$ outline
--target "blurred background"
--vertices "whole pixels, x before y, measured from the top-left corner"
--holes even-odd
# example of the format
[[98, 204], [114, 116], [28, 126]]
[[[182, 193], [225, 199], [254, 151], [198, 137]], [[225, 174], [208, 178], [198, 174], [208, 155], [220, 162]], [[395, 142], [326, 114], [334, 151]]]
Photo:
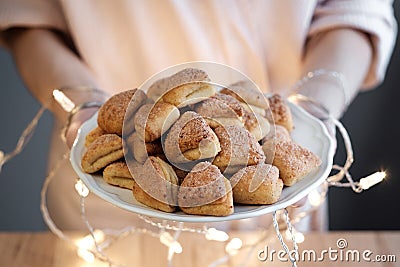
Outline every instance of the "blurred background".
[[[351, 173], [355, 179], [361, 178], [379, 170], [387, 171], [388, 178], [380, 184], [358, 195], [349, 189], [331, 188], [329, 192], [329, 230], [400, 230], [400, 215], [399, 211], [400, 195], [400, 119], [396, 116], [400, 115], [400, 101], [400, 68], [400, 46], [398, 41], [384, 82], [374, 90], [366, 92], [360, 94], [349, 108], [342, 120], [348, 131], [353, 143], [355, 162], [351, 169]], [[45, 112], [31, 141], [23, 152], [4, 166], [0, 175], [0, 231], [38, 231], [47, 229], [40, 212], [40, 190], [47, 172], [46, 167], [50, 136], [52, 124], [52, 117], [49, 112]], [[1, 90], [0, 107], [0, 150], [8, 152], [15, 148], [18, 137], [40, 108], [39, 104], [30, 94], [19, 77], [10, 55], [6, 50], [0, 48], [0, 86]], [[340, 165], [345, 162], [345, 153], [340, 139], [334, 162]], [[394, 5], [397, 18], [400, 13], [400, 5], [397, 0]]]

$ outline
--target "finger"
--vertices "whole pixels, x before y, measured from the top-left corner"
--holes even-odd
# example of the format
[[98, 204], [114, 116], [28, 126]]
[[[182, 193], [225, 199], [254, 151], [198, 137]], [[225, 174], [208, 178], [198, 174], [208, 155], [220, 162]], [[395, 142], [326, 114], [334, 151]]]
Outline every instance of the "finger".
[[69, 149], [70, 148], [71, 148], [76, 138], [79, 129], [85, 121], [86, 121], [94, 115], [94, 113], [99, 109], [96, 107], [92, 107], [90, 108], [84, 109], [80, 111], [73, 116], [71, 120], [71, 122], [66, 130], [65, 135], [66, 143]]
[[298, 208], [304, 206], [307, 200], [307, 197], [304, 197], [295, 203], [291, 205], [291, 207], [296, 208]]

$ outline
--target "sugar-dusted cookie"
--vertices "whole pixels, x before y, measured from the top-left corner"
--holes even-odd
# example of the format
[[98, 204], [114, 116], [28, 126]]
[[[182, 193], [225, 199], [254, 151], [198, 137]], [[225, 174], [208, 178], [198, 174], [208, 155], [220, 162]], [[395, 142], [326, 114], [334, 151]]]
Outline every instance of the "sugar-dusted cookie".
[[273, 165], [279, 168], [280, 176], [286, 186], [290, 186], [294, 184], [305, 176], [309, 173], [317, 168], [322, 163], [319, 157], [309, 150], [291, 141], [283, 141], [277, 143], [275, 149], [275, 153], [273, 161]]
[[134, 182], [132, 190], [135, 199], [145, 205], [162, 211], [169, 212], [174, 212], [177, 204], [178, 183], [178, 179], [173, 169], [169, 164], [158, 157], [150, 156], [143, 166], [137, 168], [137, 172], [134, 172]]
[[120, 159], [125, 155], [123, 153], [122, 138], [115, 134], [106, 134], [99, 137], [92, 143], [88, 147], [82, 158], [81, 165], [83, 170], [88, 173], [93, 173], [105, 167], [111, 163]]
[[234, 203], [249, 204], [258, 204], [262, 205], [275, 203], [279, 198], [282, 192], [283, 182], [279, 177], [279, 169], [273, 165], [261, 163], [257, 165], [248, 166], [240, 170], [229, 179], [233, 188]]
[[137, 89], [133, 89], [131, 90], [125, 91], [117, 94], [108, 99], [102, 106], [98, 112], [98, 117], [97, 121], [99, 127], [107, 133], [112, 133], [117, 134], [121, 136], [122, 134], [125, 114], [129, 105], [129, 112], [132, 116], [136, 110], [142, 105], [143, 105], [147, 98], [146, 94], [142, 91]]
[[167, 91], [162, 97], [163, 101], [174, 105], [179, 108], [186, 107], [186, 106], [200, 102], [212, 96], [216, 93], [216, 89], [220, 86], [208, 82], [200, 81], [195, 81], [197, 82], [192, 82], [179, 85]]
[[219, 167], [221, 171], [228, 173], [233, 173], [246, 166], [259, 164], [265, 161], [265, 156], [259, 144], [252, 134], [244, 128], [237, 126], [232, 126], [224, 127], [220, 126], [214, 130], [220, 142], [221, 150], [213, 160], [213, 164]]
[[136, 132], [141, 138], [143, 140], [147, 142], [152, 142], [155, 140], [160, 138], [173, 124], [179, 118], [180, 114], [179, 110], [174, 105], [167, 103], [162, 102], [158, 102], [154, 104], [146, 104], [141, 107], [136, 113], [134, 119], [134, 123]]
[[164, 152], [170, 162], [182, 163], [197, 160], [211, 158], [217, 155], [220, 150], [220, 145], [217, 137], [214, 132], [203, 118], [197, 113], [190, 111], [185, 112], [171, 128], [165, 140], [165, 147]]
[[182, 211], [188, 214], [220, 216], [226, 216], [232, 214], [234, 211], [232, 189], [228, 180], [223, 176], [218, 168], [209, 162], [200, 162], [192, 170], [184, 179], [179, 189], [178, 200], [179, 205]]
[[126, 163], [122, 161], [118, 161], [120, 162], [115, 162], [108, 165], [103, 171], [103, 178], [106, 183], [113, 185], [118, 186], [123, 188], [132, 189], [134, 181], [132, 176]]

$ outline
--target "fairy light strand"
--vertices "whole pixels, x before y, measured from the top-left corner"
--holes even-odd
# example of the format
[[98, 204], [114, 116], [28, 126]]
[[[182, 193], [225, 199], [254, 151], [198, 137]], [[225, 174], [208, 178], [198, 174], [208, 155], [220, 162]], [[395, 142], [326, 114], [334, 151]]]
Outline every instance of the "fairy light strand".
[[[332, 169], [339, 171], [335, 175], [329, 176], [323, 184], [321, 192], [313, 191], [310, 198], [314, 198], [310, 208], [297, 214], [291, 219], [286, 209], [272, 212], [273, 224], [266, 228], [258, 240], [249, 244], [243, 244], [241, 239], [235, 237], [231, 239], [226, 232], [205, 226], [201, 228], [186, 227], [182, 222], [156, 222], [150, 218], [142, 215], [138, 215], [144, 222], [158, 229], [158, 233], [144, 228], [128, 227], [118, 230], [105, 229], [101, 230], [93, 228], [86, 216], [85, 199], [90, 191], [79, 178], [75, 184], [75, 188], [81, 199], [81, 216], [89, 234], [78, 240], [74, 240], [65, 234], [53, 221], [48, 211], [46, 197], [48, 188], [56, 172], [69, 156], [69, 152], [65, 153], [56, 163], [56, 164], [46, 177], [42, 187], [40, 208], [44, 220], [51, 232], [61, 239], [75, 246], [78, 254], [84, 259], [91, 262], [95, 258], [107, 263], [111, 266], [124, 266], [112, 261], [104, 252], [104, 249], [111, 246], [115, 242], [131, 234], [146, 234], [152, 237], [162, 239], [168, 248], [168, 265], [172, 267], [172, 259], [175, 254], [182, 252], [182, 248], [178, 241], [180, 234], [186, 232], [204, 235], [206, 239], [211, 241], [226, 242], [224, 256], [209, 265], [216, 266], [226, 263], [229, 259], [240, 251], [248, 249], [247, 257], [238, 266], [245, 266], [246, 260], [261, 242], [270, 242], [274, 230], [283, 248], [289, 255], [292, 266], [296, 266], [296, 259], [292, 257], [281, 233], [277, 216], [281, 217], [280, 222], [286, 224], [287, 237], [293, 242], [294, 250], [298, 252], [298, 247], [296, 237], [297, 232], [292, 225], [300, 221], [320, 206], [325, 199], [329, 186], [351, 188], [354, 192], [359, 193], [383, 181], [387, 173], [383, 171], [374, 173], [355, 182], [348, 171], [354, 160], [352, 147], [350, 138], [344, 126], [337, 120], [330, 116], [328, 111], [327, 116], [321, 120], [331, 120], [335, 125], [341, 134], [346, 148], [347, 158], [344, 166], [333, 165]], [[11, 153], [5, 154], [0, 149], [0, 172], [3, 165], [21, 152], [29, 141], [32, 136], [43, 113], [46, 109], [42, 106], [19, 138], [16, 147]], [[316, 77], [327, 75], [338, 80], [342, 87], [346, 104], [349, 99], [346, 93], [344, 80], [340, 73], [323, 70], [317, 70], [309, 73], [296, 84], [297, 88]], [[63, 109], [71, 112], [74, 106], [71, 100], [56, 90], [53, 97], [64, 103]], [[326, 112], [325, 108], [311, 99], [301, 95], [290, 96], [291, 101], [307, 101]], [[341, 182], [344, 177], [348, 182]], [[173, 236], [167, 231], [174, 232]], [[177, 223], [177, 226], [172, 223]]]
[[[76, 247], [78, 255], [86, 261], [91, 261], [93, 257], [114, 266], [124, 266], [113, 261], [104, 254], [103, 248], [111, 246], [113, 242], [129, 234], [146, 234], [151, 236], [160, 238], [160, 233], [158, 234], [153, 231], [142, 228], [129, 227], [120, 231], [112, 231], [104, 232], [106, 236], [101, 244], [96, 236], [97, 229], [93, 229], [85, 216], [83, 216], [83, 220], [89, 231], [89, 234], [83, 238], [91, 238], [94, 246], [84, 247], [79, 246], [78, 242], [65, 235], [64, 232], [57, 227], [52, 220], [47, 209], [46, 195], [49, 184], [62, 163], [69, 157], [68, 151], [60, 158], [43, 183], [41, 194], [41, 210], [45, 221], [50, 230], [61, 239], [70, 243]], [[174, 231], [176, 240], [181, 232], [195, 233], [204, 235], [208, 239], [223, 242], [229, 236], [223, 231], [208, 227], [198, 228], [185, 227], [182, 223], [178, 222], [178, 226], [172, 225], [168, 221], [162, 224], [142, 215], [138, 217], [147, 223], [159, 229]], [[349, 172], [342, 169], [345, 168], [334, 164], [333, 169], [341, 170], [348, 181], [347, 183], [340, 183], [337, 174], [336, 179], [328, 179], [324, 184], [337, 187], [350, 187], [356, 192], [361, 192], [382, 181], [386, 176], [385, 172], [379, 172], [361, 179], [360, 182], [354, 182]], [[247, 259], [258, 245], [270, 237], [272, 233], [271, 229], [276, 228], [277, 224], [275, 222], [272, 227], [266, 230], [266, 234], [254, 243], [242, 245], [234, 250], [234, 254], [230, 251], [228, 244], [233, 244], [228, 242], [226, 248], [226, 255], [214, 262], [211, 266], [217, 266], [226, 262], [235, 254], [242, 250], [248, 249]], [[296, 242], [295, 238], [294, 229], [290, 223], [296, 223], [318, 208], [325, 198], [327, 191], [327, 185], [320, 195], [319, 205], [312, 205], [312, 208], [298, 214], [291, 219], [286, 215], [286, 224], [290, 232], [294, 242]], [[79, 178], [75, 185], [76, 189], [82, 200], [81, 205], [83, 215], [85, 215], [84, 203], [84, 199], [89, 193], [88, 189]], [[26, 130], [20, 138], [21, 142], [19, 153], [29, 140], [27, 137], [33, 134], [34, 127], [40, 117], [40, 113]], [[176, 250], [170, 246], [169, 251], [168, 264], [172, 265], [172, 258]], [[282, 235], [279, 231], [278, 240], [284, 243]], [[240, 266], [245, 266], [246, 262], [244, 259]], [[293, 267], [297, 263], [291, 259]], [[176, 246], [177, 243], [172, 242], [172, 246]], [[234, 238], [230, 240], [241, 240]], [[276, 215], [276, 211], [272, 216]]]
[[20, 136], [14, 150], [7, 154], [0, 150], [0, 173], [3, 165], [7, 162], [12, 159], [16, 156], [21, 153], [30, 140], [34, 133], [39, 121], [43, 114], [46, 109], [46, 108], [42, 106], [34, 117], [28, 125], [24, 130]]
[[[272, 216], [273, 218], [273, 225], [277, 236], [281, 244], [281, 245], [287, 254], [291, 263], [293, 267], [297, 267], [297, 261], [296, 257], [293, 258], [288, 247], [283, 239], [283, 237], [281, 233], [277, 217], [277, 211], [274, 211]], [[288, 228], [292, 237], [293, 246], [295, 251], [297, 255], [298, 253], [298, 247], [295, 239], [294, 238], [292, 225], [291, 225], [288, 212], [287, 209], [283, 209], [285, 217], [285, 221]]]

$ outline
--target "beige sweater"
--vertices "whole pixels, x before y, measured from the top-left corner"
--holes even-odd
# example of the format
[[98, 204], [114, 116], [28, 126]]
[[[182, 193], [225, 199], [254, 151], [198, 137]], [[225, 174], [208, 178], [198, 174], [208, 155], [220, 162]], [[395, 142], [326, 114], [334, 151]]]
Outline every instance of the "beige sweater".
[[213, 61], [226, 64], [239, 69], [251, 78], [264, 90], [277, 90], [281, 92], [292, 85], [298, 78], [304, 44], [309, 36], [334, 27], [351, 27], [370, 33], [374, 46], [374, 61], [363, 87], [370, 87], [382, 80], [395, 40], [396, 25], [390, 0], [318, 1], [314, 0], [304, 1], [287, 0], [273, 1], [188, 0], [184, 1], [124, 0], [113, 1], [105, 0], [67, 0], [1, 0], [0, 5], [0, 30], [17, 26], [53, 28], [64, 32], [72, 37], [80, 55], [97, 77], [100, 85], [111, 93], [124, 89], [138, 86], [151, 75], [169, 66], [187, 61], [200, 60]]

